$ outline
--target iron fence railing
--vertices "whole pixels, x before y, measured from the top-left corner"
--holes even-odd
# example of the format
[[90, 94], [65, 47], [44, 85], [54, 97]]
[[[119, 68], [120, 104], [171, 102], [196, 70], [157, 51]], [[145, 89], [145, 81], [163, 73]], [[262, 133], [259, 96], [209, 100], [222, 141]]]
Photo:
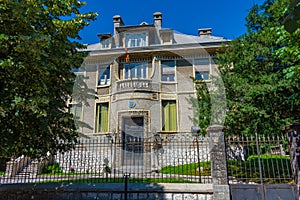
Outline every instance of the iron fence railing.
[[293, 183], [293, 175], [291, 169], [290, 159], [287, 138], [282, 134], [263, 136], [256, 134], [249, 136], [226, 136], [227, 165], [229, 180], [230, 183], [270, 183], [274, 184], [281, 183]]
[[17, 166], [24, 166], [16, 173], [10, 176], [8, 171], [4, 173], [0, 174], [0, 184], [17, 183], [59, 182], [72, 183], [70, 182], [94, 183], [101, 182], [113, 183], [124, 182], [124, 176], [129, 174], [129, 182], [142, 182], [146, 183], [153, 182], [182, 183], [211, 183], [211, 174], [208, 138], [200, 138], [189, 133], [183, 134], [156, 134], [155, 136], [148, 138], [129, 137], [125, 138], [108, 135], [102, 135], [97, 137], [85, 138], [80, 138], [72, 151], [61, 153], [51, 156], [49, 163], [41, 168], [39, 164], [36, 164], [38, 160], [30, 160]]

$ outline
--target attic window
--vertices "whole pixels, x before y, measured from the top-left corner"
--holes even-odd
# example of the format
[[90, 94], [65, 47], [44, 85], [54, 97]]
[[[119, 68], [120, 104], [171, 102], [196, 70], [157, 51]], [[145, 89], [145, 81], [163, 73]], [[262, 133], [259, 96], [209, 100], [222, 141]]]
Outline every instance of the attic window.
[[149, 45], [147, 43], [147, 36], [146, 32], [141, 32], [143, 33], [128, 33], [125, 35], [126, 45], [128, 47], [138, 47], [145, 46]]
[[106, 40], [103, 40], [99, 43], [101, 43], [101, 47], [104, 48], [110, 48], [110, 40], [108, 39], [104, 39]]

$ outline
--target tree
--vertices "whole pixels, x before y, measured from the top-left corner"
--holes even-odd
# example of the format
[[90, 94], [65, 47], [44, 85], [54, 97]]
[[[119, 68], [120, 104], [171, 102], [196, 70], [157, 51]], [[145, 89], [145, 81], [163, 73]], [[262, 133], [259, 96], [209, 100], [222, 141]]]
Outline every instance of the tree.
[[189, 118], [193, 121], [194, 125], [199, 126], [201, 129], [199, 134], [202, 135], [206, 135], [207, 133], [206, 129], [209, 127], [211, 119], [211, 106], [212, 108], [211, 102], [211, 98], [208, 87], [207, 83], [203, 80], [195, 80], [196, 79], [193, 80], [196, 86], [197, 94], [196, 93], [196, 98], [192, 97], [189, 100], [190, 104], [191, 103], [194, 114], [195, 117], [191, 117]]
[[53, 153], [70, 149], [76, 141], [77, 133], [72, 114], [66, 113], [67, 107], [66, 103], [71, 94], [76, 76], [70, 71], [81, 66], [85, 54], [77, 50], [85, 47], [79, 43], [79, 31], [88, 25], [90, 21], [95, 19], [97, 13], [87, 13], [81, 14], [79, 9], [86, 4], [77, 0], [71, 0], [57, 1], [45, 0], [33, 1], [27, 0], [13, 1], [5, 0], [0, 3], [0, 126], [0, 157], [5, 157], [25, 155], [33, 157], [45, 156], [47, 152]]
[[278, 57], [290, 66], [290, 67], [285, 70], [286, 78], [297, 83], [299, 88], [298, 92], [293, 95], [293, 99], [294, 98], [300, 99], [300, 92], [299, 94], [300, 88], [300, 0], [294, 0], [285, 12], [286, 15], [282, 23], [287, 31], [283, 31], [281, 26], [273, 30], [277, 32], [278, 38], [277, 43], [282, 44], [286, 44], [275, 51]]
[[255, 5], [250, 11], [246, 19], [247, 32], [243, 35], [231, 42], [229, 46], [225, 48], [225, 53], [216, 55], [226, 91], [226, 95], [228, 108], [225, 125], [227, 134], [242, 134], [246, 135], [255, 133], [262, 134], [274, 134], [280, 132], [283, 126], [299, 119], [299, 102], [296, 98], [291, 98], [299, 89], [295, 79], [286, 79], [286, 73], [293, 66], [299, 62], [299, 58], [294, 60], [290, 59], [282, 59], [278, 52], [285, 48], [294, 48], [290, 37], [285, 40], [281, 40], [280, 35], [288, 34], [281, 23], [282, 18], [291, 1], [289, 0], [267, 0], [261, 5]]

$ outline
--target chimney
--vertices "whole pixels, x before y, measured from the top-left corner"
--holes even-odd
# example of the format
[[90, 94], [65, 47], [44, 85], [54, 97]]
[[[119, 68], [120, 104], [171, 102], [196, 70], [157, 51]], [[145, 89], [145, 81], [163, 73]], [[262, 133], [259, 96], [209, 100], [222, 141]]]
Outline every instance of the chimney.
[[204, 36], [211, 36], [212, 30], [212, 28], [200, 28], [202, 29], [198, 29], [198, 36], [201, 36], [199, 37]]
[[156, 28], [157, 27], [159, 29], [161, 29], [162, 25], [162, 13], [160, 12], [157, 12], [153, 13], [154, 24]]
[[124, 23], [120, 15], [115, 15], [114, 17], [113, 15], [114, 30], [114, 35], [118, 34], [117, 33], [116, 28], [122, 26], [124, 26]]

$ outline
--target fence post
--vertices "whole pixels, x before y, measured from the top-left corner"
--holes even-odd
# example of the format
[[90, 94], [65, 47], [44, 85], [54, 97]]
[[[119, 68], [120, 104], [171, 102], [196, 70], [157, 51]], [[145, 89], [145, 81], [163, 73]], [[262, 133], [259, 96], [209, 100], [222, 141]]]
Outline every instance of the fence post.
[[230, 200], [230, 194], [228, 181], [226, 157], [225, 144], [224, 134], [222, 131], [224, 127], [220, 125], [213, 125], [209, 127], [208, 128], [207, 130], [209, 137], [210, 154], [211, 158], [211, 172], [213, 184], [213, 199], [216, 200]]

